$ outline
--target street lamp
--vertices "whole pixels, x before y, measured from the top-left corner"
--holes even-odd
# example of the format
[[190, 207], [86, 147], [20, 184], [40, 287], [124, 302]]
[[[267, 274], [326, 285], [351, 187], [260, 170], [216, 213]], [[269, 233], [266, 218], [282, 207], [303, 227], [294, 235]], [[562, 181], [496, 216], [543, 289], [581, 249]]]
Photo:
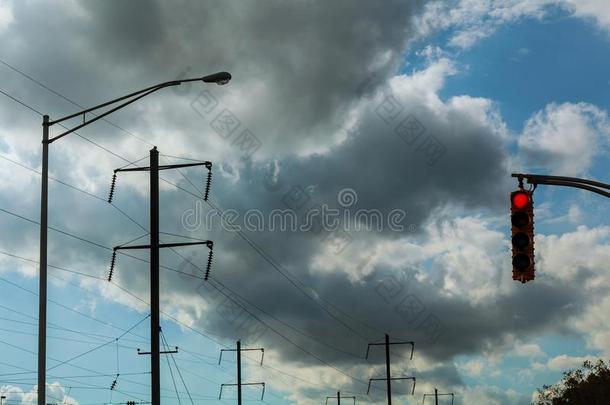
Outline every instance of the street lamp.
[[0, 396], [0, 405], [2, 405], [4, 399], [6, 399], [6, 396], [2, 395], [4, 396]]
[[[227, 72], [220, 72], [197, 78], [164, 82], [129, 94], [61, 118], [56, 120], [50, 120], [48, 115], [43, 115], [43, 134], [41, 201], [40, 232], [40, 263], [39, 286], [39, 323], [38, 346], [38, 397], [37, 401], [38, 405], [45, 405], [46, 395], [46, 327], [47, 319], [46, 315], [47, 291], [47, 242], [48, 220], [48, 166], [49, 144], [77, 130], [95, 122], [116, 111], [146, 96], [163, 88], [181, 85], [182, 83], [201, 81], [205, 83], [215, 83], [219, 85], [227, 84], [231, 78], [231, 74]], [[82, 123], [53, 137], [49, 137], [49, 128], [54, 125], [82, 115], [83, 119]], [[119, 103], [123, 102], [100, 115], [95, 115], [90, 119], [86, 119], [88, 113]], [[159, 405], [159, 399], [153, 395], [153, 405]], [[152, 373], [159, 372], [153, 368]], [[152, 387], [154, 393], [155, 387]]]

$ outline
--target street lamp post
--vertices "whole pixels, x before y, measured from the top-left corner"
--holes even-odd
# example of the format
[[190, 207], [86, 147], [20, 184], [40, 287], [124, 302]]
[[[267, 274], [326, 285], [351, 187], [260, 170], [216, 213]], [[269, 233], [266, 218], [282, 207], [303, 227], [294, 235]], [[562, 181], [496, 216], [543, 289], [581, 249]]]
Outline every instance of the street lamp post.
[[4, 399], [6, 399], [6, 396], [2, 395], [4, 396], [0, 396], [0, 405], [2, 405]]
[[[227, 72], [219, 72], [213, 74], [197, 78], [171, 81], [158, 84], [109, 101], [64, 117], [56, 120], [50, 120], [48, 115], [43, 115], [42, 164], [40, 234], [40, 260], [39, 289], [39, 323], [38, 346], [38, 376], [37, 399], [38, 405], [45, 405], [46, 397], [46, 335], [47, 313], [47, 245], [48, 217], [48, 167], [49, 145], [53, 142], [77, 130], [95, 122], [116, 111], [146, 96], [163, 88], [175, 86], [190, 82], [201, 81], [205, 83], [215, 83], [222, 86], [231, 80], [231, 74]], [[83, 115], [83, 122], [75, 127], [68, 129], [60, 134], [53, 137], [49, 137], [49, 130], [52, 125]], [[98, 115], [93, 115], [93, 111], [113, 105], [120, 102], [120, 104]], [[93, 118], [86, 120], [87, 113], [91, 113]], [[153, 405], [159, 405], [153, 399]], [[156, 387], [151, 387], [154, 392]]]

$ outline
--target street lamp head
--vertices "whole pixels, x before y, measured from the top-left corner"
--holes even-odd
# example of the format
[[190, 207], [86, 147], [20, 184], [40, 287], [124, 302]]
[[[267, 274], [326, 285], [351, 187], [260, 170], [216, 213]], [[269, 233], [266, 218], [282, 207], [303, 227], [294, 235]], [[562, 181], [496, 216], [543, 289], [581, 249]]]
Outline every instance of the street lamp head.
[[219, 85], [223, 85], [228, 83], [232, 77], [230, 73], [226, 72], [220, 72], [205, 76], [202, 79], [203, 82], [208, 83], [215, 83]]

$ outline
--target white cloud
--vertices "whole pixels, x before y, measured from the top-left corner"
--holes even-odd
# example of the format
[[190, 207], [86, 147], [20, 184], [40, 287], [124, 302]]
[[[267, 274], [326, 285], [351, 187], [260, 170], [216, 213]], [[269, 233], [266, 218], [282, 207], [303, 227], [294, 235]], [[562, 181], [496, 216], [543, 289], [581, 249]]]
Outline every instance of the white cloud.
[[[453, 296], [467, 297], [474, 302], [496, 295], [503, 276], [509, 274], [508, 243], [502, 233], [494, 230], [489, 220], [476, 217], [457, 217], [449, 221], [431, 222], [426, 225], [427, 238], [416, 242], [402, 239], [392, 240], [376, 240], [374, 252], [369, 249], [370, 241], [354, 242], [350, 247], [350, 254], [344, 256], [335, 255], [330, 248], [319, 253], [314, 260], [314, 266], [319, 272], [345, 271], [353, 281], [359, 280], [374, 270], [376, 266], [389, 265], [396, 268], [405, 267], [416, 268], [431, 260], [435, 269], [442, 269], [442, 287], [445, 294]], [[419, 274], [422, 279], [438, 277], [438, 273], [427, 268]]]
[[[37, 402], [37, 386], [35, 385], [30, 391], [26, 392], [19, 387], [11, 385], [2, 385], [0, 388], [0, 394], [7, 397], [5, 398], [4, 403], [27, 405]], [[80, 403], [76, 399], [66, 394], [65, 388], [58, 382], [47, 383], [47, 396], [54, 399], [56, 401], [64, 404], [77, 405]]]
[[539, 370], [544, 369], [554, 371], [565, 371], [581, 367], [585, 361], [596, 361], [598, 357], [592, 356], [571, 356], [564, 354], [556, 356], [550, 359], [545, 363], [534, 363], [533, 368]]
[[441, 1], [429, 3], [424, 12], [416, 20], [420, 35], [425, 36], [437, 30], [443, 30], [451, 28], [455, 29], [455, 33], [449, 40], [449, 45], [460, 49], [469, 48], [482, 39], [487, 37], [494, 33], [499, 26], [525, 18], [535, 18], [540, 19], [544, 17], [549, 5], [556, 4], [558, 0], [524, 0], [494, 1], [462, 0], [456, 3]]
[[426, 36], [438, 30], [455, 29], [448, 42], [450, 46], [460, 49], [470, 48], [483, 39], [493, 34], [500, 26], [527, 18], [531, 18], [540, 20], [544, 19], [552, 7], [560, 8], [579, 18], [593, 19], [598, 26], [610, 32], [610, 3], [606, 0], [491, 0], [487, 1], [475, 0], [462, 0], [455, 2], [439, 1], [428, 3], [423, 13], [416, 20], [420, 36]]
[[449, 105], [456, 110], [468, 116], [474, 121], [480, 124], [491, 128], [495, 135], [497, 135], [501, 138], [508, 138], [508, 130], [495, 103], [489, 99], [481, 97], [475, 97], [464, 95], [452, 97], [449, 101]]
[[[593, 348], [601, 351], [601, 356], [607, 359], [610, 355], [610, 326], [607, 321], [607, 317], [610, 312], [610, 297], [604, 297], [588, 308], [586, 312], [582, 316], [575, 320], [575, 326], [585, 334], [588, 344]], [[610, 282], [608, 280], [602, 290], [607, 291], [610, 286]], [[610, 279], [610, 277], [605, 278]]]
[[572, 8], [574, 15], [581, 17], [594, 19], [598, 26], [606, 30], [610, 33], [610, 3], [606, 0], [566, 0], [567, 5]]
[[10, 1], [2, 0], [0, 3], [0, 32], [7, 28], [14, 20], [12, 9]]
[[441, 58], [427, 65], [427, 68], [413, 73], [409, 75], [402, 75], [393, 77], [390, 81], [391, 91], [401, 98], [422, 97], [426, 106], [436, 110], [440, 108], [443, 104], [437, 94], [444, 85], [447, 77], [456, 73], [456, 69], [453, 62], [447, 58]]
[[502, 233], [492, 230], [491, 224], [486, 220], [475, 217], [462, 217], [450, 222], [441, 223], [440, 226], [430, 225], [428, 231], [430, 235], [429, 239], [422, 248], [428, 258], [433, 259], [437, 267], [445, 269], [444, 280], [444, 289], [447, 293], [467, 296], [475, 302], [498, 293], [497, 289], [501, 274], [507, 263], [506, 244]]
[[526, 155], [530, 168], [544, 168], [559, 175], [583, 175], [591, 166], [594, 158], [607, 143], [610, 132], [610, 123], [606, 112], [593, 105], [584, 103], [566, 103], [562, 104], [548, 104], [545, 109], [534, 114], [526, 123], [523, 132], [519, 137], [518, 142], [520, 148]]
[[579, 206], [574, 204], [569, 207], [567, 216], [568, 216], [569, 221], [574, 224], [577, 224], [582, 222], [582, 218], [583, 214]]
[[459, 364], [459, 369], [464, 372], [473, 377], [477, 377], [481, 375], [481, 373], [485, 367], [485, 363], [483, 361], [475, 359], [460, 365]]
[[504, 405], [522, 403], [524, 399], [522, 395], [511, 389], [505, 390], [495, 386], [475, 386], [477, 387], [464, 389], [462, 392], [457, 393], [456, 397], [460, 398], [463, 404], [475, 404], [498, 405]]
[[[542, 274], [546, 273], [552, 276], [562, 278], [566, 280], [574, 280], [579, 272], [583, 270], [591, 272], [586, 281], [582, 282], [582, 288], [586, 289], [593, 294], [600, 290], [604, 295], [610, 286], [610, 274], [607, 270], [607, 264], [610, 260], [610, 227], [604, 226], [589, 228], [585, 226], [579, 226], [575, 231], [558, 235], [544, 235], [540, 234], [536, 236], [537, 255], [536, 260], [538, 269]], [[582, 315], [570, 322], [576, 329], [581, 332], [592, 349], [601, 351], [604, 357], [610, 356], [610, 327], [606, 321], [607, 315], [610, 311], [610, 297], [602, 296], [586, 308]]]
[[582, 223], [583, 217], [583, 213], [580, 207], [575, 204], [570, 205], [564, 215], [554, 215], [551, 209], [551, 203], [544, 203], [535, 209], [535, 216], [537, 219], [538, 224], [544, 223], [545, 224], [558, 224], [567, 223], [575, 225]]
[[545, 357], [546, 353], [541, 349], [539, 345], [535, 344], [517, 344], [515, 348], [515, 354], [519, 356], [528, 358]]
[[550, 275], [570, 280], [582, 269], [600, 270], [599, 277], [604, 277], [607, 273], [602, 271], [610, 260], [610, 246], [608, 242], [610, 235], [610, 227], [605, 226], [594, 228], [589, 228], [585, 226], [579, 226], [575, 231], [558, 235], [549, 235], [537, 234], [535, 240], [537, 269]]
[[470, 28], [457, 32], [450, 40], [449, 43], [450, 46], [466, 49], [464, 48], [469, 48], [476, 44], [480, 40], [489, 36], [495, 31], [491, 26], [480, 26], [482, 27]]

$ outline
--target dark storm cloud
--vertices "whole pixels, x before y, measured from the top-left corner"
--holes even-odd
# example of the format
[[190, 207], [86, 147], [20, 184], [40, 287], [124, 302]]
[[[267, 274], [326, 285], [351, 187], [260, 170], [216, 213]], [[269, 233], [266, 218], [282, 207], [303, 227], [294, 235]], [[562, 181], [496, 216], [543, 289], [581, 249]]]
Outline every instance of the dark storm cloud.
[[[504, 350], [514, 333], [524, 336], [534, 335], [552, 327], [566, 317], [577, 314], [588, 301], [583, 294], [567, 285], [538, 285], [536, 289], [513, 289], [510, 293], [475, 303], [468, 298], [442, 293], [444, 269], [432, 281], [417, 282], [412, 271], [398, 268], [380, 267], [358, 282], [349, 278], [362, 263], [344, 256], [334, 272], [320, 273], [314, 269], [313, 258], [328, 242], [312, 232], [244, 232], [263, 253], [233, 232], [220, 231], [217, 226], [212, 234], [218, 253], [214, 276], [265, 311], [250, 307], [253, 313], [310, 352], [318, 353], [331, 363], [352, 366], [367, 364], [363, 359], [367, 343], [380, 340], [385, 332], [417, 342], [417, 355], [433, 360], [447, 361], [457, 354], [471, 354]], [[432, 166], [399, 138], [371, 111], [364, 113], [356, 131], [345, 141], [324, 154], [303, 158], [289, 156], [278, 160], [279, 176], [269, 184], [269, 164], [247, 166], [237, 183], [221, 177], [215, 181], [214, 203], [225, 209], [233, 208], [242, 213], [254, 207], [264, 213], [277, 208], [287, 208], [283, 200], [293, 184], [312, 190], [312, 197], [336, 207], [336, 192], [345, 185], [358, 191], [358, 207], [388, 209], [400, 207], [418, 227], [433, 217], [433, 213], [446, 206], [463, 206], [472, 211], [483, 209], [495, 213], [505, 208], [498, 200], [507, 193], [507, 185], [496, 180], [507, 176], [501, 142], [489, 128], [456, 111], [451, 112], [452, 122], [444, 125], [429, 108], [408, 100], [406, 107], [415, 112], [430, 131], [447, 146], [447, 157]], [[209, 313], [201, 326], [238, 338], [247, 330], [227, 321], [226, 311], [232, 306], [222, 295], [215, 303], [213, 289], [204, 287], [197, 292], [212, 302], [218, 309]], [[261, 343], [280, 351], [284, 360], [313, 365], [320, 362], [262, 325], [263, 334]], [[388, 238], [419, 241], [421, 233], [385, 233], [354, 235], [356, 242], [368, 241], [372, 255], [375, 244]], [[319, 306], [282, 276], [279, 271], [286, 273], [310, 295], [320, 294]], [[441, 324], [443, 333], [437, 334], [429, 329], [435, 321]], [[391, 296], [390, 287], [403, 289], [401, 296]], [[384, 359], [376, 355], [369, 364], [378, 364]], [[288, 329], [278, 319], [300, 330]], [[178, 210], [172, 214], [176, 218], [181, 215]], [[321, 306], [329, 310], [335, 317], [329, 315]], [[306, 336], [317, 336], [317, 342]], [[252, 317], [244, 313], [242, 320]], [[391, 281], [398, 285], [386, 286]]]
[[[397, 339], [415, 340], [416, 344], [416, 356], [445, 362], [458, 354], [494, 353], [510, 347], [510, 335], [524, 339], [552, 329], [564, 319], [579, 314], [591, 299], [577, 289], [568, 285], [540, 285], [536, 288], [514, 290], [509, 294], [473, 303], [464, 298], [449, 296], [442, 292], [442, 286], [416, 281], [413, 274], [405, 274], [399, 269], [380, 268], [364, 279], [354, 284], [339, 274], [308, 276], [308, 286], [316, 291], [325, 301], [319, 301], [343, 322], [338, 322], [308, 299], [260, 260], [251, 260], [246, 274], [230, 276], [219, 263], [215, 276], [231, 288], [239, 290], [239, 294], [274, 316], [317, 338], [316, 342], [278, 323], [267, 315], [251, 308], [253, 312], [297, 341], [309, 350], [336, 364], [354, 365], [365, 364], [364, 356], [368, 342], [382, 341], [384, 331]], [[271, 331], [264, 334], [264, 343], [281, 351], [284, 359], [306, 364], [317, 364], [317, 361]], [[239, 333], [235, 326], [222, 319], [222, 307], [219, 312], [212, 311], [205, 322], [212, 329], [234, 334]], [[371, 355], [370, 364], [383, 363], [383, 355], [377, 353]], [[212, 295], [214, 290], [204, 287], [199, 293]], [[408, 357], [409, 347], [399, 351]], [[430, 322], [440, 323], [437, 329]]]
[[162, 11], [159, 3], [145, 0], [137, 0], [126, 2], [109, 1], [101, 2], [86, 2], [82, 3], [90, 15], [90, 22], [87, 35], [95, 39], [96, 50], [99, 56], [119, 61], [123, 64], [139, 64], [157, 55], [157, 50], [171, 44], [163, 43], [168, 40], [170, 26], [166, 25]]
[[[211, 237], [216, 241], [217, 259], [213, 276], [264, 311], [247, 305], [252, 313], [282, 333], [283, 338], [236, 308], [240, 321], [227, 322], [227, 313], [233, 306], [223, 295], [217, 298], [213, 288], [203, 287], [196, 292], [214, 305], [200, 326], [237, 339], [255, 329], [260, 334], [259, 343], [280, 351], [283, 359], [305, 365], [319, 365], [319, 361], [303, 350], [318, 354], [328, 362], [346, 367], [382, 364], [383, 356], [372, 356], [368, 363], [363, 359], [367, 343], [382, 340], [383, 333], [417, 342], [417, 356], [445, 363], [458, 354], [492, 353], [509, 349], [515, 334], [523, 338], [551, 330], [565, 318], [578, 314], [589, 300], [580, 290], [565, 284], [540, 284], [530, 289], [514, 289], [479, 302], [442, 292], [445, 269], [435, 269], [439, 273], [429, 281], [417, 281], [413, 271], [385, 266], [375, 268], [371, 274], [357, 281], [349, 277], [362, 263], [344, 256], [335, 272], [321, 273], [314, 269], [313, 258], [327, 243], [313, 233], [244, 232], [262, 250], [262, 254], [233, 232], [220, 231], [217, 226]], [[294, 184], [311, 191], [311, 197], [336, 207], [337, 191], [346, 186], [358, 191], [358, 207], [388, 210], [396, 206], [405, 210], [418, 229], [442, 207], [463, 206], [471, 213], [483, 209], [495, 214], [505, 209], [499, 200], [507, 193], [507, 184], [496, 179], [507, 178], [502, 142], [489, 127], [456, 110], [449, 110], [450, 123], [444, 123], [434, 110], [406, 97], [404, 103], [447, 148], [447, 155], [432, 166], [427, 164], [426, 157], [404, 143], [374, 112], [375, 102], [362, 115], [356, 128], [345, 141], [325, 153], [304, 157], [287, 156], [274, 163], [251, 164], [241, 171], [237, 182], [221, 176], [215, 180], [214, 204], [242, 212], [255, 207], [265, 214], [274, 209], [286, 207], [284, 199]], [[368, 241], [372, 255], [377, 242], [398, 237], [417, 242], [421, 233], [354, 234], [356, 242]], [[286, 273], [310, 295], [320, 295], [319, 306], [282, 276], [279, 271]], [[277, 179], [270, 180], [268, 168], [279, 166]], [[435, 321], [441, 325], [441, 334], [430, 330]], [[402, 289], [401, 295], [392, 295], [390, 288]], [[299, 349], [286, 341], [286, 337], [298, 343]], [[186, 286], [191, 294], [195, 294], [195, 286]], [[262, 257], [279, 264], [279, 270]], [[178, 208], [172, 215], [177, 218], [181, 214]], [[409, 350], [397, 350], [405, 357]], [[459, 385], [459, 380], [453, 379], [451, 385]], [[299, 330], [288, 328], [277, 319]]]
[[[407, 211], [407, 223], [415, 225], [415, 232], [357, 233], [354, 244], [367, 242], [372, 253], [375, 244], [399, 238], [416, 243], [422, 241], [421, 227], [441, 209], [458, 207], [466, 212], [502, 212], [501, 200], [506, 195], [507, 157], [502, 140], [486, 125], [452, 107], [441, 113], [425, 102], [423, 93], [400, 95], [403, 106], [447, 149], [441, 160], [430, 166], [426, 155], [406, 143], [376, 113], [375, 89], [396, 73], [411, 32], [410, 17], [420, 9], [420, 2], [319, 1], [267, 2], [106, 2], [82, 2], [72, 10], [42, 2], [34, 9], [19, 1], [13, 5], [16, 23], [0, 35], [5, 46], [1, 55], [81, 103], [93, 103], [175, 76], [189, 67], [193, 74], [227, 69], [235, 75], [229, 91], [239, 95], [231, 108], [264, 141], [263, 159], [238, 163], [219, 156], [207, 156], [202, 139], [213, 133], [188, 106], [199, 90], [160, 94], [161, 109], [147, 104], [115, 118], [140, 136], [159, 140], [160, 149], [179, 138], [189, 148], [182, 154], [214, 160], [213, 202], [224, 209], [259, 209], [264, 213], [286, 206], [283, 200], [293, 185], [308, 189], [315, 200], [336, 207], [338, 190], [348, 187], [358, 192], [358, 208]], [[322, 252], [327, 243], [313, 233], [245, 232], [262, 252], [234, 233], [216, 229], [210, 234], [197, 230], [190, 235], [215, 240], [214, 277], [265, 311], [247, 305], [251, 311], [305, 349], [341, 367], [379, 366], [383, 359], [377, 352], [368, 363], [363, 360], [367, 342], [381, 340], [384, 333], [416, 341], [416, 357], [449, 362], [456, 354], [476, 354], [502, 347], [510, 334], [534, 335], [577, 313], [589, 299], [571, 285], [542, 283], [475, 303], [461, 297], [441, 293], [442, 285], [429, 281], [417, 281], [410, 270], [381, 265], [357, 281], [348, 276], [362, 263], [341, 255], [339, 267], [323, 273], [314, 268], [313, 257]], [[51, 223], [110, 247], [140, 235], [140, 229], [104, 203], [53, 187]], [[195, 308], [184, 309], [197, 320], [196, 326], [233, 341], [246, 331], [228, 320], [228, 302], [198, 278], [162, 271], [163, 307], [171, 305], [169, 294], [208, 302], [212, 307], [199, 319]], [[75, 156], [66, 148], [53, 145], [52, 172], [61, 179], [91, 179], [97, 195], [105, 196], [113, 169], [125, 163], [97, 152]], [[105, 274], [111, 253], [64, 237], [53, 236], [52, 263], [58, 265], [85, 265], [95, 274]], [[162, 190], [162, 230], [187, 234], [179, 219], [196, 201], [178, 190]], [[8, 70], [6, 85], [56, 115], [75, 109]], [[299, 365], [320, 365], [319, 361], [264, 327], [258, 343], [279, 353], [283, 361]], [[146, 264], [120, 257], [115, 279], [141, 296], [147, 297]], [[120, 179], [115, 203], [147, 227], [147, 199]], [[345, 121], [349, 109], [368, 96], [369, 105], [346, 140], [335, 146], [333, 136]], [[462, 384], [454, 367], [439, 367], [421, 376], [457, 386]], [[115, 147], [120, 134], [101, 125], [86, 133]], [[201, 277], [201, 272], [165, 251], [161, 262]], [[40, 125], [37, 117], [30, 128], [37, 146], [22, 158], [37, 165]], [[1, 125], [24, 130], [25, 115], [13, 122], [12, 110], [3, 108]], [[14, 224], [2, 229], [10, 230], [11, 246], [32, 233]], [[37, 184], [32, 184], [22, 191], [32, 198], [21, 209], [36, 212]], [[318, 305], [283, 277], [270, 261], [278, 265], [311, 296], [319, 293]], [[389, 294], [388, 279], [407, 284], [410, 290], [397, 297]], [[430, 316], [437, 317], [443, 329], [438, 337], [421, 325]], [[182, 254], [204, 267], [206, 252], [185, 250]], [[326, 148], [325, 152], [298, 158], [303, 146]], [[144, 155], [150, 146], [138, 143], [139, 150], [117, 151], [130, 157]], [[275, 164], [268, 157], [277, 157], [278, 183], [270, 180], [269, 168]], [[187, 175], [200, 187], [203, 181], [201, 171], [189, 170]], [[19, 211], [11, 196], [2, 195], [1, 205]], [[424, 306], [415, 320], [408, 304]], [[175, 176], [181, 187], [192, 189], [189, 183]], [[353, 391], [363, 391], [360, 383], [353, 383]], [[168, 127], [157, 129], [154, 118]], [[285, 326], [289, 324], [315, 340]], [[404, 358], [408, 351], [395, 349]]]
[[[21, 2], [14, 3], [15, 24], [2, 34], [5, 45], [3, 57], [82, 103], [91, 104], [152, 83], [174, 78], [185, 70], [194, 75], [228, 69], [234, 76], [232, 86], [246, 102], [247, 108], [233, 107], [270, 149], [293, 149], [303, 144], [316, 145], [341, 125], [346, 110], [362, 91], [358, 86], [374, 72], [377, 78], [373, 84], [379, 84], [397, 69], [412, 29], [410, 19], [423, 2], [388, 1], [379, 3], [345, 1], [327, 2], [298, 1], [294, 2], [270, 1], [263, 5], [247, 2], [171, 2], [138, 1], [132, 2], [110, 1], [72, 4], [42, 3], [34, 9]], [[184, 124], [183, 113], [168, 105], [162, 114], [164, 120], [190, 129], [189, 137], [202, 131]], [[126, 125], [137, 120], [135, 114], [121, 114], [115, 119]], [[51, 110], [52, 115], [67, 112], [72, 108], [60, 103]], [[176, 96], [170, 92], [155, 97], [168, 99], [167, 104], [176, 104]], [[249, 94], [238, 89], [252, 89], [258, 85], [260, 90]], [[31, 97], [40, 97], [40, 89], [32, 89]], [[188, 93], [189, 103], [196, 93]], [[195, 120], [192, 111], [188, 119]]]

